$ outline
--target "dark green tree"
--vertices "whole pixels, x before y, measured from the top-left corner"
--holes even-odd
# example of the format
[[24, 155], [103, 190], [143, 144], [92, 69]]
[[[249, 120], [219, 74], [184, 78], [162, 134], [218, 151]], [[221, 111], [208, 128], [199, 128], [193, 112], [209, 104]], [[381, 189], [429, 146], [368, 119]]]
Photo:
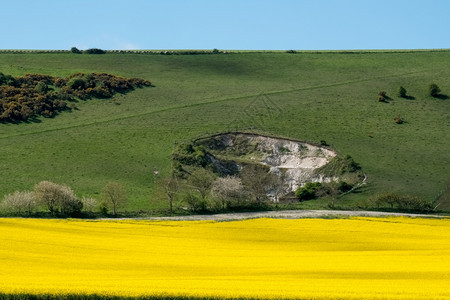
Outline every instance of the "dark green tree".
[[72, 47], [70, 51], [72, 52], [70, 53], [81, 54], [82, 53], [78, 48], [74, 47]]

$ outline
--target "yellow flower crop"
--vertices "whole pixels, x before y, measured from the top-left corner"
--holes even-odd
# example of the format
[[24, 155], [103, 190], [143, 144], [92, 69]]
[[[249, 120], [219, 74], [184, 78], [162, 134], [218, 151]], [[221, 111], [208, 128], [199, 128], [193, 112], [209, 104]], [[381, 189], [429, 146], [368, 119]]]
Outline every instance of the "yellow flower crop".
[[132, 296], [159, 295], [277, 298], [302, 298], [331, 299], [339, 298], [400, 299], [436, 299], [450, 298], [450, 219], [376, 218], [352, 218], [348, 219], [260, 219], [228, 222], [156, 221], [102, 221], [66, 220], [0, 219], [0, 293], [67, 294], [98, 294]]

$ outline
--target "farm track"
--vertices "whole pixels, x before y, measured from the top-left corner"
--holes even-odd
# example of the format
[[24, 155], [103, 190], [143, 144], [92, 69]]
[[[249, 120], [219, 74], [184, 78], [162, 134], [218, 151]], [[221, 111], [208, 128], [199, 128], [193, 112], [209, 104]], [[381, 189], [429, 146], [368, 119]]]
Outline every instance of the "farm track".
[[[73, 125], [36, 131], [24, 132], [15, 134], [0, 136], [0, 140], [11, 137], [31, 135], [76, 128], [86, 127], [94, 125], [102, 124], [149, 115], [175, 110], [218, 103], [239, 100], [258, 96], [261, 93], [251, 93], [253, 94], [233, 96], [206, 101], [181, 105], [173, 106], [156, 110], [146, 111], [140, 113], [115, 117], [96, 121]], [[379, 79], [392, 78], [417, 74], [432, 71], [438, 71], [440, 70], [429, 69], [427, 70], [398, 74], [394, 74], [383, 76], [338, 82], [326, 84], [289, 89], [268, 91], [263, 93], [266, 95], [273, 95], [296, 92], [298, 91], [309, 90], [332, 87], [363, 82], [366, 82]]]
[[206, 215], [173, 216], [167, 217], [130, 218], [104, 218], [100, 220], [149, 220], [172, 221], [228, 221], [252, 219], [263, 218], [293, 219], [314, 218], [335, 218], [358, 217], [400, 217], [423, 218], [448, 218], [450, 216], [421, 214], [404, 213], [388, 212], [368, 211], [328, 210], [282, 210], [278, 211], [251, 212], [233, 213], [229, 213]]

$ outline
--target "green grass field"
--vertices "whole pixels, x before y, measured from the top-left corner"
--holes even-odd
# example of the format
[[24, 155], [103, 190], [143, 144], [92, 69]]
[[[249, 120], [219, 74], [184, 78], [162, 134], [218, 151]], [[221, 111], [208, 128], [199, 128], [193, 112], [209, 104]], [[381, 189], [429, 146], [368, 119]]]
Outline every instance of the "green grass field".
[[[127, 94], [119, 94], [108, 100], [92, 100], [77, 103], [78, 110], [63, 113], [52, 119], [40, 118], [38, 122], [15, 124], [0, 124], [0, 196], [19, 190], [31, 190], [36, 182], [47, 180], [71, 186], [78, 196], [96, 196], [108, 181], [119, 181], [127, 189], [129, 201], [127, 211], [160, 211], [167, 206], [166, 201], [155, 195], [154, 167], [164, 176], [170, 172], [170, 156], [175, 144], [208, 134], [231, 130], [252, 131], [318, 143], [323, 139], [340, 153], [351, 155], [362, 167], [369, 179], [369, 184], [360, 194], [351, 194], [340, 199], [340, 207], [352, 207], [357, 202], [377, 193], [392, 192], [410, 193], [431, 200], [444, 188], [444, 183], [450, 179], [450, 100], [428, 97], [428, 85], [435, 82], [445, 95], [450, 95], [450, 51], [369, 52], [352, 53], [331, 52], [315, 53], [304, 52], [293, 54], [280, 52], [254, 53], [235, 53], [215, 55], [153, 55], [131, 54], [80, 55], [67, 53], [26, 53], [16, 54], [0, 53], [0, 72], [16, 76], [32, 73], [66, 76], [76, 72], [104, 72], [127, 77], [140, 77], [151, 81], [156, 87], [139, 89]], [[396, 91], [401, 84], [414, 99], [403, 99], [396, 96]], [[377, 96], [382, 89], [392, 98], [388, 103], [378, 103]], [[407, 122], [398, 126], [393, 120], [398, 114]], [[303, 206], [310, 208], [317, 204], [309, 202]]]

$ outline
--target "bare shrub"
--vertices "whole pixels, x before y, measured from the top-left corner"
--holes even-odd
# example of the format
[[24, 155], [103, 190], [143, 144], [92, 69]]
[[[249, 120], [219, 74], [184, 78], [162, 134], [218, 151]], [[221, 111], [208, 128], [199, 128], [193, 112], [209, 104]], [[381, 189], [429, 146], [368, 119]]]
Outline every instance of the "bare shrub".
[[109, 182], [103, 189], [101, 195], [103, 200], [110, 204], [112, 208], [113, 215], [117, 215], [117, 210], [123, 206], [126, 203], [127, 199], [125, 190], [121, 184], [117, 182]]
[[164, 178], [159, 182], [157, 192], [162, 193], [167, 199], [169, 206], [169, 213], [173, 215], [174, 207], [174, 203], [175, 199], [176, 199], [181, 187], [180, 188], [181, 183], [179, 181], [178, 177], [171, 175], [170, 177], [166, 177]]
[[401, 209], [419, 211], [432, 211], [432, 204], [422, 199], [412, 195], [403, 194], [395, 193], [385, 193], [380, 195], [375, 196], [369, 199], [369, 204], [370, 203], [378, 208], [384, 208], [395, 209], [393, 208]]

